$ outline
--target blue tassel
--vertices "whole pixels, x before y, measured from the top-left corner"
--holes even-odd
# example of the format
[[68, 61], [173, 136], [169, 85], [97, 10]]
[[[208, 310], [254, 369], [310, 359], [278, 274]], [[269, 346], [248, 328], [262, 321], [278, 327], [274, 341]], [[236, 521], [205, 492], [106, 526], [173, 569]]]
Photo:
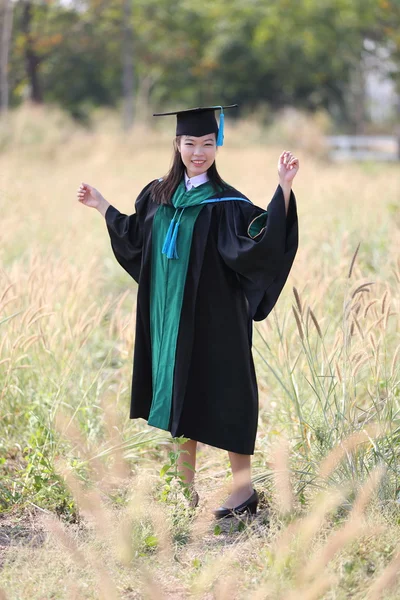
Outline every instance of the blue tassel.
[[175, 224], [175, 219], [173, 218], [170, 223], [164, 242], [163, 246], [162, 251], [163, 254], [167, 254], [168, 247], [169, 247]]
[[180, 223], [185, 207], [183, 207], [181, 212], [177, 221], [175, 221], [176, 214], [179, 210], [179, 208], [176, 209], [174, 216], [170, 223], [164, 242], [162, 250], [162, 253], [166, 255], [169, 259], [173, 258], [175, 259], [179, 258], [176, 250], [178, 232]]
[[172, 258], [176, 259], [179, 258], [177, 253], [176, 244], [179, 226], [180, 225], [179, 221], [177, 222], [176, 222], [172, 236], [170, 240], [169, 245], [166, 252], [167, 258], [172, 259]]
[[216, 146], [223, 146], [224, 136], [224, 113], [222, 107], [221, 110], [219, 123], [219, 127], [217, 139]]

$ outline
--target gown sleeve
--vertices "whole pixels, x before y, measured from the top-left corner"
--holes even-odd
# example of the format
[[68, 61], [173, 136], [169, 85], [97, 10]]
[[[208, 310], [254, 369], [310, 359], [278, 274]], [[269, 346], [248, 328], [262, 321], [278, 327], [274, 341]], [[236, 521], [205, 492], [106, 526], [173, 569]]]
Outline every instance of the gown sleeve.
[[251, 318], [257, 321], [265, 319], [276, 303], [289, 275], [298, 247], [298, 220], [295, 194], [291, 191], [287, 216], [285, 210], [285, 202], [282, 188], [279, 184], [266, 210], [247, 202], [233, 201], [225, 202], [220, 217], [218, 233], [218, 250], [225, 264], [236, 273], [248, 301]]
[[111, 246], [117, 261], [129, 274], [138, 284], [140, 275], [142, 258], [143, 236], [143, 223], [146, 215], [150, 194], [150, 188], [153, 182], [150, 182], [140, 193], [135, 202], [135, 213], [128, 215], [124, 214], [119, 211], [112, 205], [108, 206], [105, 216], [106, 225], [110, 238]]

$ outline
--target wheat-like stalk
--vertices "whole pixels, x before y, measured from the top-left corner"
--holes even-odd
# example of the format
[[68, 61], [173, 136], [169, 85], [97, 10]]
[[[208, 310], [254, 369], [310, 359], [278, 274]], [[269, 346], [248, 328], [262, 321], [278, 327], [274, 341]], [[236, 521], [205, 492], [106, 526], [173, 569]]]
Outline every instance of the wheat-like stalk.
[[359, 369], [366, 363], [370, 360], [369, 356], [363, 356], [365, 357], [361, 357], [353, 366], [351, 374], [353, 378], [355, 377]]
[[319, 477], [326, 480], [344, 457], [355, 449], [359, 445], [370, 441], [372, 437], [377, 437], [383, 431], [379, 424], [372, 423], [361, 431], [356, 431], [340, 442], [340, 445], [336, 446], [321, 463], [318, 470]]
[[360, 334], [360, 336], [363, 340], [364, 338], [364, 334], [362, 330], [361, 326], [356, 316], [354, 314], [353, 316], [353, 322], [356, 326]]
[[302, 326], [300, 320], [299, 316], [295, 307], [293, 306], [292, 305], [293, 312], [296, 322], [299, 334], [303, 342], [304, 340], [304, 334]]
[[323, 338], [321, 329], [315, 316], [311, 308], [308, 308], [311, 318], [317, 330], [318, 334], [321, 339]]
[[395, 556], [389, 564], [384, 570], [376, 579], [369, 589], [368, 589], [366, 598], [369, 600], [379, 600], [383, 597], [383, 593], [393, 587], [399, 577], [400, 571], [400, 552], [397, 552]]
[[393, 379], [395, 372], [395, 370], [398, 365], [398, 363], [400, 355], [400, 344], [399, 344], [396, 349], [394, 353], [391, 365], [390, 371], [390, 375]]
[[293, 492], [290, 480], [289, 457], [289, 445], [287, 440], [281, 440], [279, 444], [275, 447], [272, 455], [271, 462], [274, 473], [275, 492], [277, 497], [277, 502], [279, 510], [282, 514], [290, 513], [293, 507]]
[[384, 314], [385, 312], [385, 308], [386, 302], [388, 295], [388, 290], [386, 290], [383, 296], [381, 303], [381, 313]]
[[326, 591], [333, 587], [336, 582], [338, 582], [338, 577], [331, 574], [325, 573], [314, 581], [306, 585], [306, 589], [301, 589], [296, 584], [296, 589], [290, 592], [285, 596], [285, 600], [319, 600]]
[[342, 375], [338, 362], [336, 360], [335, 365], [337, 376], [341, 384], [342, 384], [343, 380]]
[[364, 310], [364, 314], [363, 315], [365, 319], [366, 317], [368, 312], [371, 307], [375, 304], [376, 304], [377, 300], [375, 299], [371, 301], [366, 305], [366, 306]]
[[351, 298], [354, 298], [358, 293], [363, 292], [370, 292], [369, 286], [374, 285], [375, 282], [370, 282], [362, 284], [355, 289], [351, 295]]
[[293, 291], [298, 309], [300, 315], [304, 314], [303, 313], [302, 305], [299, 293], [295, 286], [294, 288], [293, 286]]
[[348, 278], [350, 279], [352, 274], [353, 269], [358, 252], [361, 244], [361, 242], [358, 243], [360, 244], [358, 244], [355, 252], [351, 261], [351, 262], [348, 274]]

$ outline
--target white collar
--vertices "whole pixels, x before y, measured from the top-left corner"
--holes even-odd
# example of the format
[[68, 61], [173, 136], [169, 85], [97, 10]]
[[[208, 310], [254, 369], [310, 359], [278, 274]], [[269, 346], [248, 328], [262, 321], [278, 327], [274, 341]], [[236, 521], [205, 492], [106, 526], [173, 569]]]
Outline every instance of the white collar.
[[191, 178], [189, 178], [185, 170], [185, 184], [187, 189], [191, 189], [193, 187], [197, 187], [202, 184], [207, 182], [209, 179], [207, 171], [197, 176], [195, 176]]

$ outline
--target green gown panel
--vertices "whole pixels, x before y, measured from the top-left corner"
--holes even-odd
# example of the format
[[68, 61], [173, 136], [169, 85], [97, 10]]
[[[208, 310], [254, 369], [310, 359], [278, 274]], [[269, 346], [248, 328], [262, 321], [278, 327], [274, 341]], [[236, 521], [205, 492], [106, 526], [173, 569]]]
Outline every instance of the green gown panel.
[[[187, 191], [183, 180], [172, 198], [172, 205], [160, 205], [154, 217], [152, 231], [152, 255], [150, 309], [150, 319], [152, 363], [153, 396], [148, 423], [155, 427], [168, 430], [171, 408], [176, 348], [181, 311], [194, 225], [199, 214], [204, 205], [199, 203], [212, 197], [214, 193], [211, 183], [207, 183]], [[175, 221], [179, 220], [179, 232], [177, 242], [178, 259], [169, 258], [161, 252], [171, 221], [175, 215]]]

